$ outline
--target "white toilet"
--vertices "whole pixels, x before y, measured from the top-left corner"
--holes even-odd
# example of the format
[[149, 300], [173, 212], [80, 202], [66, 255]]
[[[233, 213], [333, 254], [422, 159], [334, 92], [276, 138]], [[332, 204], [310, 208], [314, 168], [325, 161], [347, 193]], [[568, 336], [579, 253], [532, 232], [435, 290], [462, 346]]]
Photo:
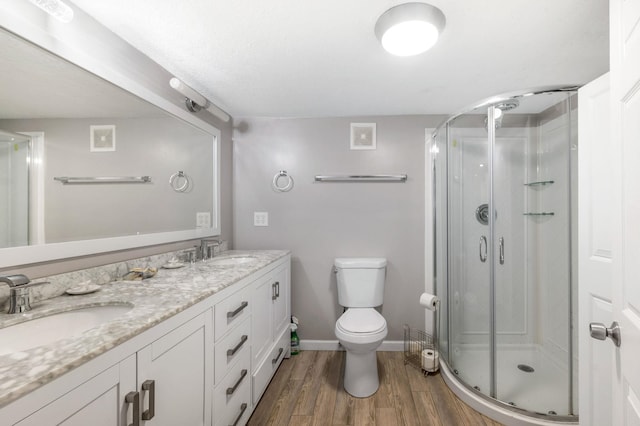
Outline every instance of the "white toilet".
[[344, 376], [344, 388], [351, 395], [357, 397], [367, 397], [375, 393], [379, 386], [379, 382], [376, 355], [376, 350], [387, 335], [387, 327], [386, 320], [374, 307], [382, 305], [383, 301], [386, 265], [387, 261], [383, 258], [336, 258], [334, 264], [337, 277], [338, 301], [340, 305], [348, 308], [336, 322], [335, 331], [336, 336], [346, 351], [346, 362]]

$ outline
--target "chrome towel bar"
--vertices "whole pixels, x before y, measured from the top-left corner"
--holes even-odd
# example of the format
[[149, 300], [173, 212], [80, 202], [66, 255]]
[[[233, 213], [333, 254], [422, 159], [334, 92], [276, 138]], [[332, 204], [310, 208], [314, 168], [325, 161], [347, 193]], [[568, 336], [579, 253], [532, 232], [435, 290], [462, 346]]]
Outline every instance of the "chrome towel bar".
[[124, 176], [122, 177], [54, 177], [53, 179], [61, 182], [64, 184], [85, 184], [108, 183], [146, 183], [151, 182], [151, 176]]
[[315, 175], [315, 182], [406, 182], [407, 178], [407, 174], [395, 175], [384, 175], [379, 175]]

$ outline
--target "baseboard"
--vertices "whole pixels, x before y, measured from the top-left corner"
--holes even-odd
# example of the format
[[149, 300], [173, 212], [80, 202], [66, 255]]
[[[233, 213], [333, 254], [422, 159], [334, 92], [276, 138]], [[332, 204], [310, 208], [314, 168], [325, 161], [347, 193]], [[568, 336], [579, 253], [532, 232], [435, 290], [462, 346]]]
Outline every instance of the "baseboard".
[[[306, 340], [304, 339], [300, 341], [300, 350], [313, 350], [330, 351], [343, 350], [342, 346], [339, 344], [338, 340]], [[386, 339], [376, 351], [404, 351], [404, 345], [403, 341], [386, 341]]]

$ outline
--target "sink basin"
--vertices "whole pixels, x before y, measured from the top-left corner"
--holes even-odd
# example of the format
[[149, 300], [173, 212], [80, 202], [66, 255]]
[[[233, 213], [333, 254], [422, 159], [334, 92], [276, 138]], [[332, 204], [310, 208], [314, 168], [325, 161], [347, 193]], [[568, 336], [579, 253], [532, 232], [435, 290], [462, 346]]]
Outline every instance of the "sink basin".
[[231, 256], [227, 257], [214, 258], [212, 261], [213, 264], [220, 266], [227, 266], [244, 265], [252, 263], [258, 260], [255, 256]]
[[121, 316], [132, 309], [134, 305], [120, 304], [86, 307], [64, 312], [56, 313], [23, 322], [0, 329], [0, 355], [23, 351], [36, 347], [46, 345], [60, 340], [78, 335], [90, 329], [117, 318]]

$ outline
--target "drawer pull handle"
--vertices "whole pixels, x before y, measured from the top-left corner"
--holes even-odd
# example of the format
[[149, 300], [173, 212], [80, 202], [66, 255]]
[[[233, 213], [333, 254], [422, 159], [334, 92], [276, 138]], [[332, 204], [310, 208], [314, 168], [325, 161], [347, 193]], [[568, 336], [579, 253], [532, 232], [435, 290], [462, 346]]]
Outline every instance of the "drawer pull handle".
[[283, 348], [279, 348], [278, 355], [277, 354], [276, 358], [272, 359], [272, 364], [275, 365], [278, 361], [284, 350]]
[[143, 382], [141, 387], [143, 391], [149, 391], [149, 406], [147, 410], [143, 411], [142, 416], [142, 420], [151, 420], [155, 415], [155, 380], [147, 380]]
[[246, 335], [242, 335], [240, 342], [233, 348], [227, 350], [227, 356], [230, 357], [234, 355], [244, 344], [248, 339], [248, 336]]
[[125, 404], [133, 404], [133, 423], [127, 426], [140, 426], [139, 403], [139, 392], [133, 392], [133, 391], [126, 394], [125, 399]]
[[241, 410], [239, 414], [236, 418], [234, 422], [228, 426], [237, 426], [238, 422], [239, 422], [248, 406], [247, 403], [242, 403], [241, 406]]
[[227, 318], [232, 318], [234, 317], [247, 307], [249, 303], [247, 301], [243, 301], [239, 307], [235, 310], [233, 311], [227, 312]]
[[232, 395], [243, 380], [247, 374], [247, 370], [245, 369], [244, 368], [241, 372], [240, 378], [237, 381], [233, 386], [226, 389], [226, 394], [228, 395]]

